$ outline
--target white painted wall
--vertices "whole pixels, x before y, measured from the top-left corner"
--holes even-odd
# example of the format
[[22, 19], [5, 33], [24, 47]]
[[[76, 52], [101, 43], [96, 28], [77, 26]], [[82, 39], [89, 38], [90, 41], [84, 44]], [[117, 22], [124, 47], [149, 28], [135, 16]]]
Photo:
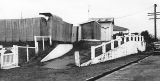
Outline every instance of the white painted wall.
[[101, 30], [101, 40], [104, 41], [110, 41], [112, 39], [113, 33], [113, 24], [111, 23], [100, 23], [101, 27], [102, 27]]

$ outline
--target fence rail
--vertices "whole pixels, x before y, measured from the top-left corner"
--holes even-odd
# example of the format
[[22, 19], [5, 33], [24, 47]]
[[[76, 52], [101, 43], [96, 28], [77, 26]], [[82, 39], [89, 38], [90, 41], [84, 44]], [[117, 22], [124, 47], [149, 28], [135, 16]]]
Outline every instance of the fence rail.
[[44, 42], [46, 38], [50, 40], [49, 41], [50, 45], [52, 45], [52, 40], [51, 36], [34, 36], [35, 46], [36, 52], [37, 54], [39, 49], [38, 46], [38, 38], [41, 38], [42, 40], [43, 46], [43, 50], [45, 50], [45, 46]]
[[29, 60], [29, 48], [35, 49], [35, 54], [36, 52], [36, 47], [29, 47], [29, 45], [25, 45], [27, 46], [16, 46], [19, 48], [26, 48], [27, 56], [27, 63]]

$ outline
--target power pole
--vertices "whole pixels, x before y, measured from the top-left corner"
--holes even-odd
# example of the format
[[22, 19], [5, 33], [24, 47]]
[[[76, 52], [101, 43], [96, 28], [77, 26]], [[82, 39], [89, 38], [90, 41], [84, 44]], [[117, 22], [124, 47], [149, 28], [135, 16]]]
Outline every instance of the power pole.
[[90, 14], [90, 4], [88, 7], [88, 19], [91, 17], [89, 16]]
[[147, 16], [154, 16], [154, 18], [150, 18], [150, 19], [154, 19], [154, 29], [155, 41], [157, 41], [157, 19], [160, 19], [160, 18], [157, 18], [157, 15], [160, 15], [160, 14], [157, 13], [160, 13], [160, 12], [156, 12], [156, 10], [157, 4], [154, 4], [154, 13], [148, 13], [149, 15]]

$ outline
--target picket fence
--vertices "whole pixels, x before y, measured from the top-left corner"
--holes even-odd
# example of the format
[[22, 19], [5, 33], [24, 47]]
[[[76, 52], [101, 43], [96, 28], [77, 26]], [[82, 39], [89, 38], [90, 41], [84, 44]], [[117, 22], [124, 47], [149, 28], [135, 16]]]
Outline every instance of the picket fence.
[[[139, 35], [127, 35], [123, 37], [120, 37], [120, 36], [115, 39], [116, 40], [110, 40], [112, 41], [105, 43], [100, 44], [102, 45], [95, 46], [91, 46], [91, 60], [88, 61], [84, 63], [80, 64], [80, 56], [78, 51], [75, 52], [75, 64], [80, 67], [85, 66], [91, 65], [92, 64], [96, 64], [101, 62], [105, 62], [106, 61], [111, 60], [125, 56], [138, 53], [138, 51], [145, 51], [146, 45], [146, 43], [144, 41], [144, 37]], [[102, 47], [102, 54], [96, 57], [95, 56], [95, 50], [99, 48], [100, 47]], [[106, 51], [106, 45], [108, 44], [111, 43], [111, 49], [110, 51]], [[114, 41], [118, 41], [118, 47], [114, 47]], [[121, 44], [122, 40], [125, 43]]]

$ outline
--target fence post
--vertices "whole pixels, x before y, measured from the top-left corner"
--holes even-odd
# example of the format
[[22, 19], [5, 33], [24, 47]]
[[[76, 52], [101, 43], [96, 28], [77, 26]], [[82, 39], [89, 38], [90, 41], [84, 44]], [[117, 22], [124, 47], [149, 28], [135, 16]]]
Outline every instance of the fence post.
[[121, 37], [118, 41], [118, 46], [122, 45], [121, 44], [121, 39], [122, 41]]
[[142, 40], [142, 36], [141, 35], [139, 39], [140, 39], [141, 42]]
[[132, 36], [133, 40], [134, 42], [135, 40], [135, 36]]
[[37, 36], [34, 36], [35, 46], [35, 52], [37, 55], [38, 51], [38, 43], [36, 37]]
[[128, 38], [129, 36], [129, 41], [131, 41], [131, 36], [129, 34]]
[[[1, 59], [0, 59], [0, 63], [1, 65], [0, 66], [2, 66], [3, 61], [2, 61], [3, 60], [3, 56], [2, 53], [4, 53], [2, 51], [3, 50], [3, 46], [2, 45], [0, 45], [1, 50], [0, 49]], [[2, 68], [0, 67], [0, 68]]]
[[91, 46], [91, 59], [92, 61], [95, 57], [95, 46]]
[[38, 42], [35, 42], [35, 53], [37, 54], [39, 50], [38, 46]]
[[106, 51], [106, 44], [104, 42], [102, 48], [102, 53], [104, 54]]
[[126, 37], [124, 37], [124, 44], [126, 41]]
[[29, 60], [29, 56], [28, 49], [29, 49], [28, 46], [30, 45], [25, 46], [27, 47], [27, 63]]
[[49, 36], [50, 44], [51, 46], [52, 44], [52, 40], [51, 36]]
[[144, 36], [142, 36], [142, 41], [144, 41]]
[[136, 37], [136, 41], [138, 42], [138, 34]]
[[111, 49], [114, 49], [114, 40], [111, 40]]
[[44, 37], [42, 37], [43, 47], [43, 52], [45, 50], [44, 43]]
[[19, 62], [18, 53], [18, 47], [19, 46], [15, 45], [15, 54], [16, 58], [15, 61], [16, 59], [16, 64], [14, 65], [18, 66], [18, 60]]
[[4, 53], [4, 49], [2, 47], [1, 54], [1, 65], [0, 65], [2, 69], [4, 63], [3, 60], [4, 55], [3, 57]]
[[80, 62], [79, 51], [75, 51], [74, 56], [75, 54], [75, 62], [76, 66], [79, 66], [80, 68]]
[[14, 49], [13, 53], [14, 57], [13, 55], [13, 61], [16, 67], [17, 65], [18, 67], [18, 46], [17, 45], [13, 45], [13, 49]]

